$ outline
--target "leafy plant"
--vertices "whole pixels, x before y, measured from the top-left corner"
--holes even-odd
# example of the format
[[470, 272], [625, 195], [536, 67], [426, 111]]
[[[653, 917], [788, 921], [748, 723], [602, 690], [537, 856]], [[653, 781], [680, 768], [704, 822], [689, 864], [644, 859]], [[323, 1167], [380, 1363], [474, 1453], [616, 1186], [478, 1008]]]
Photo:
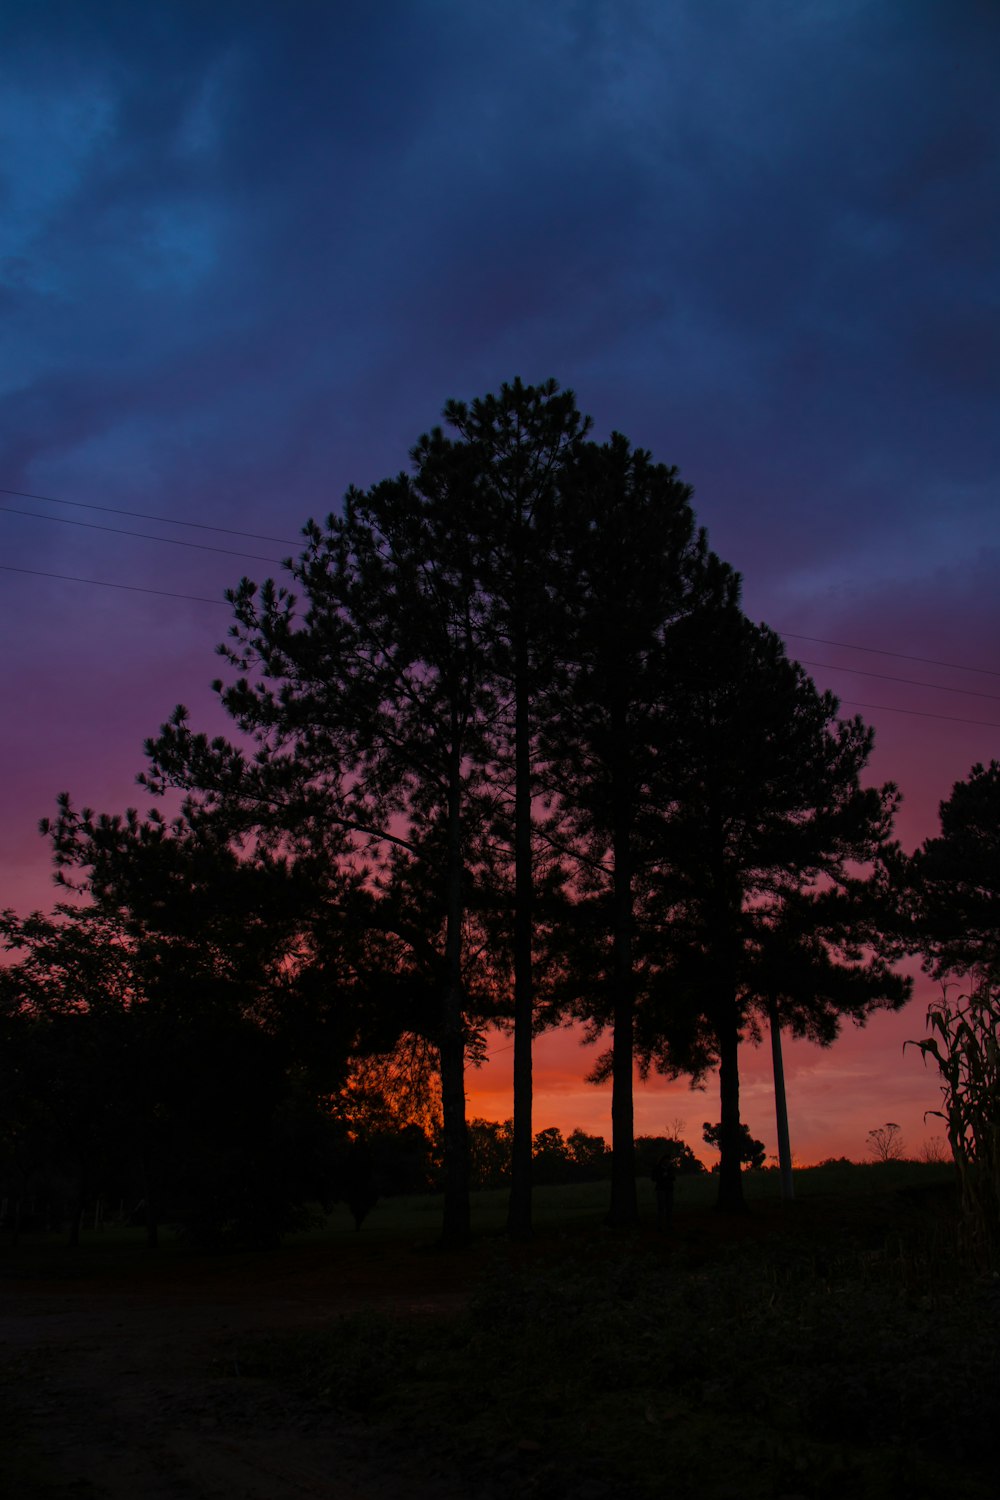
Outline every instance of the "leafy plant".
[[1000, 1253], [1000, 990], [984, 978], [968, 993], [949, 1001], [947, 993], [929, 1009], [926, 1020], [932, 1035], [907, 1044], [917, 1046], [925, 1059], [934, 1058], [942, 1077], [943, 1110], [928, 1112], [946, 1121], [948, 1138], [959, 1175], [967, 1248], [975, 1261], [985, 1266], [994, 1264]]

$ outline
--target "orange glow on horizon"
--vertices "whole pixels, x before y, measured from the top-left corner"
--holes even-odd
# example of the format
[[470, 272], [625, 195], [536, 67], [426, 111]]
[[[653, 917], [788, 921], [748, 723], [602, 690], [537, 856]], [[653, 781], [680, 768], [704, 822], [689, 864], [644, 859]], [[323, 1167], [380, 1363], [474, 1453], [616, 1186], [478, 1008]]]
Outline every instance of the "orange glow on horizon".
[[[868, 1161], [867, 1131], [890, 1119], [901, 1124], [905, 1153], [917, 1157], [926, 1142], [944, 1135], [943, 1122], [923, 1117], [941, 1104], [937, 1073], [905, 1042], [923, 1035], [927, 1001], [934, 996], [931, 983], [918, 981], [917, 996], [898, 1014], [877, 1013], [862, 1030], [850, 1025], [830, 1049], [785, 1037], [783, 1044], [792, 1151], [796, 1166], [808, 1166], [833, 1156]], [[533, 1132], [556, 1126], [566, 1135], [576, 1128], [611, 1139], [611, 1086], [586, 1083], [596, 1050], [582, 1045], [576, 1027], [546, 1033], [534, 1042]], [[680, 1134], [708, 1166], [716, 1156], [702, 1141], [702, 1123], [719, 1119], [718, 1078], [712, 1072], [702, 1088], [692, 1089], [684, 1078], [672, 1081], [652, 1075], [646, 1082], [635, 1078], [635, 1135], [669, 1134], [680, 1121]], [[467, 1116], [500, 1121], [512, 1117], [512, 1049], [509, 1038], [496, 1033], [482, 1068], [466, 1070]], [[740, 1048], [741, 1116], [755, 1137], [765, 1142], [769, 1159], [778, 1152], [769, 1046]]]

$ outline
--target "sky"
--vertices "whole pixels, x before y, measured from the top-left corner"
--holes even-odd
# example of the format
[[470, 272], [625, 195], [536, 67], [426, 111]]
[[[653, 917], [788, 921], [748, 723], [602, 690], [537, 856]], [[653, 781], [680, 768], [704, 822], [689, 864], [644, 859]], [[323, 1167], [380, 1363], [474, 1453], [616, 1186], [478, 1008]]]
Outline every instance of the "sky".
[[[278, 576], [307, 518], [335, 511], [345, 490], [396, 473], [449, 398], [472, 399], [517, 376], [570, 386], [602, 438], [615, 429], [682, 472], [713, 548], [742, 573], [746, 612], [783, 632], [791, 654], [877, 729], [870, 779], [896, 781], [904, 797], [896, 832], [908, 850], [936, 831], [938, 804], [975, 763], [1000, 755], [1000, 389], [1000, 10], [989, 0], [352, 0], [212, 1], [7, 0], [0, 17], [0, 638], [5, 667], [0, 728], [0, 904], [23, 911], [52, 904], [49, 855], [36, 827], [60, 791], [104, 811], [139, 803], [143, 742], [182, 700], [197, 728], [226, 729], [210, 688], [229, 618], [221, 594], [242, 577]], [[911, 1151], [936, 1133], [937, 1081], [911, 1048], [937, 986], [922, 978], [906, 1011], [848, 1031], [831, 1051], [796, 1043], [785, 1053], [793, 1143], [798, 1161], [865, 1154], [867, 1130], [892, 1119]], [[610, 1093], [582, 1081], [592, 1059], [566, 1031], [538, 1045], [535, 1123], [610, 1133]], [[637, 1090], [637, 1129], [653, 1134], [680, 1120], [696, 1148], [718, 1098], [657, 1080]], [[488, 1064], [468, 1076], [471, 1113], [510, 1115], [510, 1050], [499, 1036]], [[743, 1049], [743, 1117], [776, 1150], [768, 1055]]]

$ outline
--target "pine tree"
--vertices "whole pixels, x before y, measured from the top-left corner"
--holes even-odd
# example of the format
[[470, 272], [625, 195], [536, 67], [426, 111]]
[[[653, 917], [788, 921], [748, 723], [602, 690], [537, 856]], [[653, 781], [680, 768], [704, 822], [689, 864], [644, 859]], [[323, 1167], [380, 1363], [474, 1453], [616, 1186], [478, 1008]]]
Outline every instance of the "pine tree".
[[[646, 1059], [660, 1047], [660, 1066], [697, 1073], [716, 1061], [720, 1071], [721, 1133], [720, 1207], [741, 1210], [738, 1048], [742, 1032], [769, 997], [784, 998], [798, 1026], [820, 1039], [831, 1039], [841, 1010], [861, 1016], [881, 996], [899, 1004], [906, 994], [877, 955], [866, 961], [859, 951], [875, 926], [861, 899], [857, 866], [875, 865], [887, 848], [897, 796], [894, 786], [863, 788], [859, 780], [872, 748], [872, 733], [859, 718], [839, 720], [834, 696], [820, 693], [774, 633], [733, 612], [716, 633], [690, 639], [688, 681], [673, 703], [674, 799], [659, 836], [660, 860], [650, 890], [660, 907], [660, 934], [650, 1009], [641, 1022]], [[817, 901], [812, 937], [795, 928], [809, 897]]]
[[584, 934], [593, 938], [587, 985], [576, 990], [576, 1010], [590, 1022], [593, 1035], [609, 1028], [612, 1040], [608, 1069], [612, 1082], [612, 1169], [610, 1223], [625, 1226], [638, 1220], [634, 1165], [633, 1085], [640, 893], [656, 853], [653, 835], [670, 794], [664, 774], [674, 751], [663, 739], [664, 704], [671, 701], [685, 661], [674, 645], [679, 622], [708, 617], [733, 598], [738, 584], [734, 576], [708, 549], [705, 536], [695, 528], [689, 489], [676, 474], [616, 433], [606, 445], [584, 444], [563, 479], [568, 494], [555, 591], [565, 620], [566, 660], [541, 736], [548, 785], [557, 796], [569, 830], [583, 904], [577, 914]]
[[[367, 904], [362, 916], [395, 970], [383, 970], [383, 990], [407, 989], [439, 1052], [445, 1165], [444, 1240], [458, 1244], [469, 1234], [469, 1179], [464, 1086], [467, 1047], [476, 1042], [475, 996], [466, 949], [485, 776], [497, 706], [483, 651], [483, 600], [469, 526], [470, 494], [463, 465], [429, 463], [426, 443], [414, 449], [414, 471], [346, 496], [343, 514], [308, 524], [303, 555], [286, 565], [302, 597], [268, 579], [259, 589], [247, 579], [231, 594], [236, 620], [224, 653], [239, 675], [231, 685], [217, 684], [225, 708], [256, 747], [252, 761], [224, 743], [191, 734], [182, 715], [151, 746], [150, 785], [198, 787], [208, 815], [239, 817], [257, 835], [320, 856], [324, 850], [352, 876]], [[436, 995], [433, 1017], [427, 1020], [427, 989]]]
[[995, 985], [1000, 977], [1000, 761], [994, 760], [987, 766], [976, 763], [965, 780], [956, 781], [948, 798], [940, 804], [940, 835], [926, 840], [911, 861], [908, 873], [914, 927], [910, 947], [925, 956], [925, 967], [941, 979], [949, 974], [968, 975]]
[[455, 446], [436, 433], [416, 450], [424, 473], [461, 465], [470, 499], [466, 520], [473, 538], [484, 601], [484, 640], [491, 676], [508, 709], [498, 722], [493, 777], [495, 785], [513, 784], [513, 794], [496, 826], [508, 822], [513, 871], [513, 1137], [508, 1232], [517, 1239], [531, 1233], [532, 1131], [532, 1038], [536, 1018], [534, 964], [537, 871], [532, 807], [538, 787], [536, 761], [540, 705], [551, 695], [552, 678], [563, 648], [548, 592], [554, 568], [553, 552], [565, 490], [561, 479], [590, 423], [578, 412], [572, 391], [560, 391], [554, 380], [528, 387], [518, 379], [468, 406], [455, 400], [446, 404], [445, 417], [462, 441]]

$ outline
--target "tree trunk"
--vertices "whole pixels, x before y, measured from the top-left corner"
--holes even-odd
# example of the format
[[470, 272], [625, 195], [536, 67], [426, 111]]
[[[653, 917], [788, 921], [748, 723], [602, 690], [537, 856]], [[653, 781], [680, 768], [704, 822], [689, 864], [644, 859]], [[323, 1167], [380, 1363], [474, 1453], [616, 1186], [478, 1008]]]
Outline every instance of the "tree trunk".
[[793, 1176], [781, 1042], [780, 1018], [776, 996], [768, 995], [768, 1010], [772, 1055], [781, 1193], [782, 1201], [794, 1200]]
[[[450, 997], [440, 1049], [444, 1167], [445, 1180], [442, 1243], [449, 1247], [465, 1244], [470, 1236], [471, 1223], [469, 1185], [468, 1142], [465, 1108], [464, 1077], [465, 1049], [464, 1028], [461, 1018], [461, 997]], [[458, 1025], [453, 1017], [458, 1010]]]
[[461, 774], [460, 753], [455, 750], [448, 793], [449, 857], [445, 959], [446, 975], [440, 1043], [444, 1169], [444, 1204], [442, 1242], [451, 1247], [468, 1241], [471, 1227], [469, 1153], [465, 1103], [465, 1029], [462, 967], [463, 872]]
[[[608, 1223], [617, 1227], [638, 1224], [638, 1203], [635, 1177], [633, 1080], [634, 1064], [634, 984], [632, 950], [633, 898], [630, 807], [620, 768], [615, 773], [618, 783], [613, 792], [617, 804], [614, 813], [613, 849], [614, 867], [612, 1129], [611, 1200]], [[616, 741], [624, 749], [626, 727], [623, 723]]]
[[157, 1206], [147, 1182], [146, 1187], [146, 1198], [144, 1215], [147, 1247], [153, 1249], [158, 1248], [159, 1243], [158, 1232], [159, 1222]]
[[74, 1199], [71, 1220], [69, 1228], [68, 1244], [70, 1248], [76, 1248], [80, 1245], [81, 1230], [85, 1207], [85, 1191], [82, 1187]]
[[[156, 1152], [148, 1138], [140, 1150], [139, 1163], [143, 1197], [142, 1206], [147, 1248], [156, 1249], [159, 1245], [159, 1208], [158, 1195], [154, 1192], [153, 1183], [156, 1178]], [[153, 1170], [149, 1169], [151, 1157], [154, 1163]]]
[[527, 1239], [532, 1232], [532, 1043], [533, 1021], [532, 918], [531, 768], [527, 649], [523, 621], [518, 624], [515, 645], [515, 818], [514, 1027], [512, 1180], [507, 1223], [508, 1234], [514, 1239]]
[[719, 1180], [718, 1207], [725, 1212], [740, 1213], [745, 1211], [742, 1181], [738, 1059], [739, 1029], [735, 995], [729, 994], [718, 1008], [716, 1025], [719, 1048], [721, 1121], [720, 1140], [721, 1158]]

